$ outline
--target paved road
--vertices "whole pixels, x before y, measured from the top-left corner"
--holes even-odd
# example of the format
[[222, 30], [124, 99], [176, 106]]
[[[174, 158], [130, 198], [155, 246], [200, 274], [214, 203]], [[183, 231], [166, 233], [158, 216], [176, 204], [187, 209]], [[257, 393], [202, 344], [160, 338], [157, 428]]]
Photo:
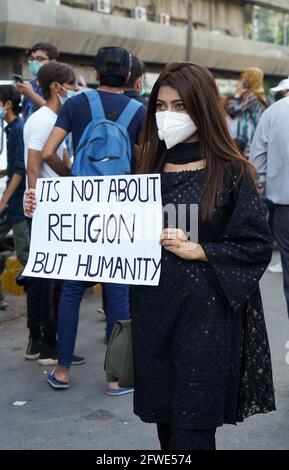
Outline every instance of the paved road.
[[[1, 354], [0, 369], [1, 378], [0, 397], [0, 449], [101, 449], [112, 450], [127, 449], [150, 450], [159, 449], [154, 425], [145, 424], [132, 414], [132, 396], [110, 397], [104, 395], [105, 386], [103, 363], [105, 351], [104, 338], [105, 321], [95, 312], [100, 299], [91, 295], [84, 299], [78, 338], [77, 353], [85, 355], [87, 361], [85, 365], [74, 367], [72, 371], [72, 389], [64, 391], [53, 391], [45, 381], [46, 375], [51, 368], [43, 367], [23, 359], [27, 338], [27, 334], [24, 316], [0, 323], [0, 350]], [[289, 326], [282, 289], [281, 275], [266, 273], [262, 281], [262, 289], [272, 353], [277, 404], [277, 412], [252, 417], [237, 426], [225, 426], [217, 431], [217, 447], [221, 449], [289, 449], [289, 366], [285, 361], [286, 350], [285, 345], [289, 339]], [[16, 401], [27, 402], [22, 406], [12, 405]]]

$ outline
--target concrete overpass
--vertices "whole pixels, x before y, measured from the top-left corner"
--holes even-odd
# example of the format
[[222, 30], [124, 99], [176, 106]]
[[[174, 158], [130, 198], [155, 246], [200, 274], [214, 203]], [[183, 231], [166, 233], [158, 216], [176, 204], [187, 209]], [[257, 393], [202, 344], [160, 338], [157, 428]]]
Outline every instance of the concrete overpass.
[[[89, 83], [94, 83], [94, 72], [90, 67], [98, 47], [111, 45], [124, 47], [144, 60], [148, 65], [148, 71], [158, 71], [166, 62], [184, 60], [186, 45], [186, 27], [178, 26], [167, 26], [150, 21], [139, 21], [135, 19], [64, 6], [56, 6], [33, 0], [0, 0], [0, 79], [9, 78], [12, 73], [22, 73], [28, 78], [28, 74], [24, 51], [38, 41], [53, 42], [61, 51], [62, 59], [72, 64], [78, 72], [83, 74]], [[199, 62], [214, 70], [224, 73], [236, 73], [248, 66], [256, 66], [262, 68], [266, 75], [278, 77], [289, 75], [289, 47], [247, 40], [242, 37], [232, 37], [219, 32], [194, 30], [193, 39], [193, 53], [194, 61]]]

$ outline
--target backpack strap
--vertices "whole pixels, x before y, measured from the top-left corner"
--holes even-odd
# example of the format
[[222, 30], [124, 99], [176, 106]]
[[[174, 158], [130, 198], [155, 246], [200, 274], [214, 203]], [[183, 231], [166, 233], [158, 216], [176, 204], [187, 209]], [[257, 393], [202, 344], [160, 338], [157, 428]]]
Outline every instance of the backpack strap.
[[143, 107], [142, 103], [139, 102], [134, 99], [130, 99], [130, 100], [123, 111], [119, 117], [118, 116], [117, 122], [126, 128], [128, 128], [137, 111], [139, 110], [142, 105]]
[[87, 98], [91, 112], [92, 120], [101, 120], [106, 118], [103, 107], [101, 99], [99, 93], [95, 90], [89, 90], [84, 92]]

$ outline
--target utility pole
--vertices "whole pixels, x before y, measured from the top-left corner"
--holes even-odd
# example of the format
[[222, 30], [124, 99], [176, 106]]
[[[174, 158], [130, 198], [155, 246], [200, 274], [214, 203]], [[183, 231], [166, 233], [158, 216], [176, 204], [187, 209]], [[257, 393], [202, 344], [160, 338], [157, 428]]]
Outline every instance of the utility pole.
[[187, 0], [188, 24], [187, 22], [187, 35], [186, 54], [186, 61], [192, 61], [193, 51], [193, 0]]

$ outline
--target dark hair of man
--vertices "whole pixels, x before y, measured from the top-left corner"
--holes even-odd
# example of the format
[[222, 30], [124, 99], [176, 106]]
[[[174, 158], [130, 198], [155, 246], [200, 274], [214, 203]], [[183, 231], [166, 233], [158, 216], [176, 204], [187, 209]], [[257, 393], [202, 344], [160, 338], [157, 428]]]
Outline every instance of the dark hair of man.
[[136, 82], [139, 79], [143, 76], [145, 70], [144, 63], [137, 57], [133, 55], [131, 55], [131, 67], [130, 72], [131, 72], [129, 80], [125, 83], [125, 88], [128, 89], [133, 89]]
[[45, 51], [46, 52], [49, 59], [52, 60], [56, 60], [59, 56], [59, 52], [57, 48], [53, 45], [50, 43], [37, 43], [28, 51], [28, 55], [32, 56], [31, 55], [31, 54], [36, 52], [39, 50]]
[[105, 47], [99, 49], [95, 59], [95, 68], [99, 75], [100, 81], [100, 85], [108, 86], [113, 87], [121, 87], [125, 84], [131, 65], [131, 59], [129, 54], [127, 50], [123, 48], [119, 47]]
[[19, 91], [17, 90], [15, 86], [11, 85], [0, 85], [0, 99], [5, 105], [7, 101], [11, 101], [12, 103], [12, 107], [13, 111], [17, 116], [21, 111], [21, 95]]
[[61, 85], [65, 83], [73, 85], [76, 81], [76, 78], [73, 69], [68, 65], [63, 63], [57, 62], [50, 62], [50, 63], [43, 65], [38, 72], [37, 77], [39, 83], [42, 90], [43, 96], [45, 100], [49, 99], [51, 91], [50, 89], [50, 85], [55, 82]]
[[[211, 219], [214, 208], [222, 191], [225, 174], [229, 174], [232, 181], [232, 187], [237, 187], [244, 173], [248, 174], [255, 180], [256, 174], [253, 166], [241, 155], [229, 132], [225, 113], [215, 79], [207, 68], [199, 64], [184, 62], [168, 64], [161, 73], [152, 90], [149, 101], [147, 114], [136, 167], [138, 173], [158, 173], [162, 170], [165, 163], [166, 151], [165, 143], [158, 138], [155, 113], [156, 113], [159, 89], [164, 86], [168, 86], [177, 90], [184, 104], [187, 113], [192, 119], [196, 125], [199, 139], [202, 144], [203, 156], [206, 161], [206, 166], [204, 172], [204, 182], [205, 186], [202, 199], [202, 214], [203, 220]], [[236, 181], [233, 180], [233, 173], [236, 169], [238, 175]]]

